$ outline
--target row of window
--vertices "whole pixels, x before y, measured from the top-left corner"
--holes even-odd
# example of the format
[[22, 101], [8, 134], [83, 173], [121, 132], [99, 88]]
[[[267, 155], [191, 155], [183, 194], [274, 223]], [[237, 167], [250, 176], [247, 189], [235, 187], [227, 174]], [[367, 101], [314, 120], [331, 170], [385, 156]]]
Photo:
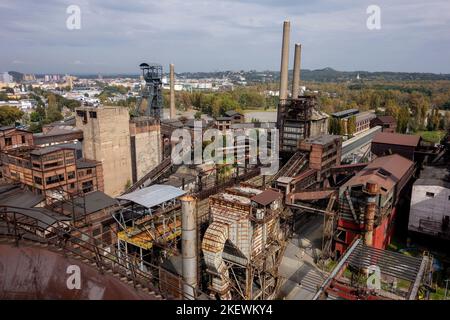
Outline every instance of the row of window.
[[[59, 175], [49, 176], [51, 177], [46, 177], [45, 183], [48, 185], [65, 181], [65, 179], [64, 174], [57, 174]], [[37, 176], [34, 176], [34, 183], [38, 185], [42, 185], [42, 178]], [[67, 178], [68, 180], [75, 179], [75, 172], [73, 171], [67, 173]]]
[[[5, 145], [6, 146], [12, 146], [12, 137], [6, 137], [5, 139], [4, 137]], [[26, 139], [24, 135], [22, 135], [21, 138], [21, 143], [24, 144], [26, 143]]]

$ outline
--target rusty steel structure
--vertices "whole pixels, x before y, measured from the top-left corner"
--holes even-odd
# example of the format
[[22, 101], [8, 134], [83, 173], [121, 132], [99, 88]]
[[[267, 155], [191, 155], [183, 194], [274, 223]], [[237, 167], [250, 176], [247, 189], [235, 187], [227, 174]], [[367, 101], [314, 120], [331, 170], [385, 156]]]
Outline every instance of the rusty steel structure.
[[[174, 298], [168, 292], [172, 284], [160, 279], [161, 267], [142, 260], [121, 250], [115, 246], [111, 246], [78, 229], [64, 221], [57, 220], [54, 216], [44, 212], [40, 209], [33, 209], [14, 207], [0, 206], [0, 239], [16, 247], [23, 246], [39, 246], [44, 249], [83, 264], [83, 268], [95, 268], [97, 272], [89, 271], [92, 276], [98, 279], [97, 271], [102, 275], [110, 275], [141, 292], [138, 297], [147, 294], [150, 299], [170, 299]], [[108, 290], [108, 285], [115, 289], [119, 284], [109, 276], [102, 285]], [[23, 297], [34, 297], [36, 293], [31, 287], [23, 293]], [[202, 293], [194, 287], [192, 291], [195, 298]], [[105, 298], [119, 297], [118, 293], [110, 295], [106, 295]], [[59, 297], [78, 298], [63, 293]], [[51, 292], [41, 292], [43, 296], [52, 296]], [[14, 298], [6, 292], [1, 292], [7, 298]], [[0, 260], [4, 262], [6, 257], [2, 254]], [[142, 271], [142, 265], [146, 266], [146, 272]], [[62, 284], [57, 282], [54, 284], [61, 288]], [[2, 252], [6, 252], [6, 248], [0, 248]], [[183, 280], [179, 279], [184, 285], [188, 285]], [[127, 297], [126, 290], [122, 297]], [[129, 294], [129, 298], [134, 297]]]
[[274, 189], [261, 190], [245, 186], [240, 186], [227, 189], [223, 192], [210, 198], [210, 223], [203, 237], [202, 244], [202, 250], [207, 272], [210, 276], [209, 289], [210, 294], [223, 299], [240, 299], [244, 300], [271, 299], [276, 297], [280, 283], [278, 269], [285, 247], [283, 229], [280, 223], [280, 217], [283, 211], [282, 194]]
[[417, 300], [420, 292], [427, 294], [433, 271], [432, 265], [433, 257], [426, 252], [420, 257], [412, 257], [396, 252], [374, 248], [365, 244], [361, 238], [357, 238], [351, 244], [336, 266], [322, 284], [313, 299], [315, 300], [334, 299], [357, 300]]

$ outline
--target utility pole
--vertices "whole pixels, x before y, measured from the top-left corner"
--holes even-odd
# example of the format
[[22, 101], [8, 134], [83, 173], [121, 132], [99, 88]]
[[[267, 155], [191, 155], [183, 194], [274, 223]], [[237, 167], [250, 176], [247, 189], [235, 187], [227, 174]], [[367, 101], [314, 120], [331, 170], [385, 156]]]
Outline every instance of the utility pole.
[[448, 287], [448, 283], [450, 280], [450, 279], [446, 279], [445, 281], [446, 285], [445, 291], [444, 300], [447, 300], [447, 295]]

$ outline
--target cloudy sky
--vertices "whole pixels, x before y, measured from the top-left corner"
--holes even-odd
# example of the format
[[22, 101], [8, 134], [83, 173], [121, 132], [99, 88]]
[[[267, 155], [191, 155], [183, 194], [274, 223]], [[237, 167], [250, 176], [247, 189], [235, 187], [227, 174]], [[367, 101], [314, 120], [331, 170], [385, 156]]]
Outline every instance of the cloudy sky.
[[[278, 70], [281, 46], [282, 22], [286, 19], [291, 20], [291, 69], [292, 65], [293, 43], [303, 43], [302, 68], [314, 69], [330, 67], [340, 70], [398, 71], [450, 73], [450, 0], [327, 0], [308, 1], [300, 0], [68, 0], [0, 0], [0, 39], [2, 46], [0, 53], [0, 71], [14, 70], [24, 72], [47, 73], [137, 73], [138, 65], [143, 62], [159, 62], [167, 69], [168, 63], [175, 62], [176, 72], [191, 71], [239, 70]], [[366, 12], [367, 7], [374, 4], [381, 8], [381, 30], [369, 30], [365, 24], [369, 16]], [[69, 5], [78, 5], [81, 11], [81, 30], [69, 30], [65, 24], [69, 16], [66, 10]]]

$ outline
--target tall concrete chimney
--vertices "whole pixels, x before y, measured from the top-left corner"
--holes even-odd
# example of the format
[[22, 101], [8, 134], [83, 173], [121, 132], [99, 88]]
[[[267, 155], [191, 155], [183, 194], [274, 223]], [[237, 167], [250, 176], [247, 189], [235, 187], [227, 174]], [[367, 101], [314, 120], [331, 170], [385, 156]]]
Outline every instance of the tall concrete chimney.
[[294, 99], [298, 98], [300, 90], [299, 89], [300, 81], [301, 61], [301, 44], [296, 43], [298, 44], [295, 44], [294, 63], [293, 75], [292, 92], [292, 98]]
[[290, 21], [284, 21], [283, 26], [283, 31], [282, 48], [281, 57], [280, 80], [280, 87], [279, 94], [280, 104], [284, 104], [288, 96], [288, 76], [289, 54], [290, 30]]
[[176, 115], [175, 102], [175, 95], [174, 86], [175, 82], [174, 69], [174, 64], [170, 64], [170, 119], [175, 119]]
[[193, 301], [196, 295], [195, 289], [197, 286], [197, 238], [195, 200], [192, 196], [187, 195], [180, 198], [181, 202], [182, 232], [181, 239], [182, 237], [182, 274], [184, 282], [183, 286], [184, 298]]

